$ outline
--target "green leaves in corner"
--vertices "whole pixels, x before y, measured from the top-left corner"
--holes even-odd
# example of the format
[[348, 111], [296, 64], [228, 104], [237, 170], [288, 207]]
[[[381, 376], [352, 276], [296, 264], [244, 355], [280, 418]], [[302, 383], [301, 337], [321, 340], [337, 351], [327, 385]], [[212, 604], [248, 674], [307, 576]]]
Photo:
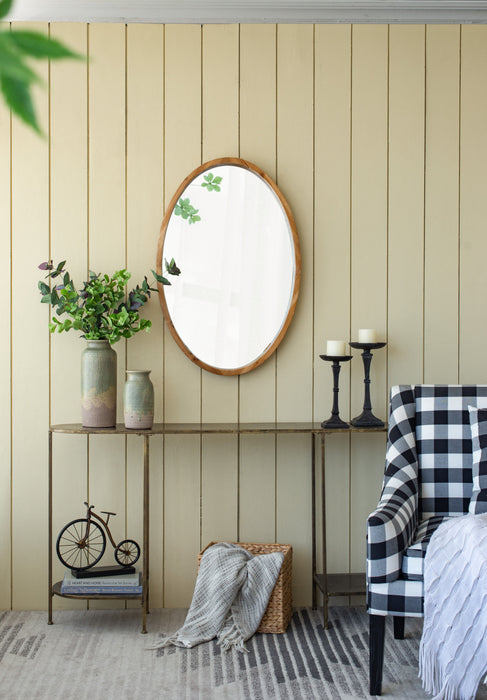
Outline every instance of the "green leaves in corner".
[[12, 6], [13, 2], [13, 0], [0, 0], [0, 18], [2, 18], [6, 16], [9, 12]]
[[[25, 60], [32, 59], [40, 60], [77, 59], [83, 59], [84, 57], [72, 51], [59, 41], [38, 32], [6, 29], [0, 31], [0, 91], [8, 107], [21, 119], [37, 133], [43, 134], [38, 123], [31, 95], [31, 89], [34, 84], [42, 82]], [[12, 0], [0, 0], [0, 18], [6, 16], [12, 5]]]

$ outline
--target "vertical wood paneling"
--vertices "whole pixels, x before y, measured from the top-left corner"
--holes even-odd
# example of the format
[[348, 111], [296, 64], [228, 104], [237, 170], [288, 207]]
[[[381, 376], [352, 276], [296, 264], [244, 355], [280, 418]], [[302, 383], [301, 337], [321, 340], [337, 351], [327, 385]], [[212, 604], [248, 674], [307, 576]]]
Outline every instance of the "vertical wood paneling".
[[[277, 418], [281, 421], [300, 419], [309, 421], [312, 417], [312, 326], [313, 282], [312, 278], [313, 238], [313, 76], [314, 44], [313, 27], [309, 25], [279, 25], [278, 30], [277, 61], [277, 181], [293, 211], [300, 240], [302, 260], [302, 278], [300, 296], [293, 321], [277, 353]], [[310, 443], [308, 437], [286, 436], [278, 439], [276, 504], [277, 540], [283, 543], [293, 542], [293, 592], [295, 604], [299, 605], [309, 597], [311, 560], [309, 546], [311, 534], [310, 509]], [[291, 514], [299, 511], [303, 514], [296, 520]]]
[[292, 324], [277, 351], [277, 419], [283, 421], [312, 419], [312, 314], [313, 292], [312, 276], [313, 266], [313, 90], [313, 26], [281, 25], [278, 27], [277, 86], [277, 181], [293, 212], [300, 242], [302, 261], [302, 272], [300, 294]]
[[[205, 25], [202, 31], [202, 161], [226, 155], [238, 155], [239, 105], [239, 25]], [[238, 531], [237, 519], [238, 487], [238, 440], [236, 436], [203, 437], [202, 454], [202, 546], [213, 540], [236, 540]], [[203, 422], [236, 421], [239, 416], [239, 377], [221, 376], [202, 372], [202, 418]]]
[[[326, 352], [326, 339], [350, 339], [350, 145], [351, 69], [351, 27], [347, 25], [317, 25], [315, 31], [315, 233], [314, 258], [314, 371], [315, 375], [314, 412], [315, 420], [322, 422], [330, 416], [332, 405], [333, 378], [330, 364], [318, 356]], [[326, 440], [326, 495], [328, 567], [330, 571], [349, 571], [349, 486], [350, 474], [349, 436], [334, 435]], [[349, 421], [350, 365], [343, 364], [340, 373], [339, 409], [342, 418]], [[319, 524], [323, 514], [319, 510]]]
[[[126, 267], [126, 240], [125, 97], [125, 29], [124, 25], [94, 24], [89, 26], [89, 52], [90, 56], [89, 75], [89, 268], [97, 272], [109, 272]], [[92, 436], [89, 442], [89, 499], [100, 510], [106, 510], [118, 513], [111, 526], [114, 539], [121, 540], [126, 536], [125, 510], [126, 506], [126, 449], [125, 440], [110, 436]], [[120, 341], [114, 347], [117, 353], [118, 419], [122, 417], [122, 392], [125, 374], [126, 359], [124, 341]], [[113, 563], [113, 549], [107, 546], [106, 562]], [[98, 601], [89, 604], [100, 608]]]
[[[132, 273], [131, 288], [142, 281], [146, 274], [152, 287], [156, 285], [150, 270], [155, 268], [155, 253], [163, 203], [163, 127], [164, 47], [163, 40], [164, 28], [160, 25], [141, 25], [129, 24], [127, 28], [127, 131], [126, 142], [127, 164], [127, 269]], [[163, 421], [163, 325], [159, 302], [156, 293], [145, 306], [143, 315], [152, 321], [150, 335], [139, 333], [127, 342], [127, 369], [150, 369], [155, 397], [155, 421]], [[150, 537], [151, 606], [162, 607], [163, 573], [163, 438], [150, 441]], [[140, 543], [143, 541], [142, 522], [143, 440], [138, 436], [127, 440], [127, 535]]]
[[[486, 27], [344, 25], [51, 25], [51, 33], [82, 53], [89, 45], [90, 62], [61, 62], [51, 67], [49, 89], [36, 89], [36, 105], [48, 139], [43, 140], [14, 120], [10, 136], [10, 120], [0, 105], [0, 249], [12, 261], [12, 334], [2, 333], [0, 352], [4, 368], [0, 604], [17, 608], [45, 608], [46, 586], [31, 587], [32, 577], [47, 581], [47, 542], [43, 534], [34, 552], [30, 533], [47, 520], [47, 422], [79, 421], [79, 361], [84, 342], [75, 333], [50, 337], [47, 329], [48, 309], [39, 305], [37, 264], [49, 256], [67, 260], [76, 278], [85, 276], [87, 268], [109, 272], [127, 266], [136, 284], [153, 266], [163, 209], [184, 177], [205, 159], [237, 154], [256, 163], [278, 182], [296, 218], [302, 253], [302, 285], [296, 315], [277, 353], [260, 368], [239, 378], [221, 377], [200, 370], [178, 348], [165, 328], [156, 297], [144, 311], [154, 321], [151, 333], [118, 344], [119, 420], [122, 420], [124, 368], [148, 367], [156, 392], [156, 419], [171, 422], [325, 420], [332, 409], [332, 369], [318, 358], [329, 338], [355, 339], [359, 327], [375, 327], [388, 344], [372, 361], [372, 404], [376, 415], [385, 418], [390, 383], [420, 381], [484, 381], [487, 331], [479, 321], [478, 300], [486, 298], [482, 262], [487, 252], [484, 234], [487, 140]], [[188, 606], [196, 580], [196, 555], [211, 539], [274, 540], [294, 545], [294, 604], [309, 604], [311, 600], [310, 438], [291, 436], [153, 438], [151, 441], [151, 606]], [[118, 514], [112, 523], [117, 540], [126, 535], [141, 540], [142, 440], [105, 437], [55, 436], [54, 534], [68, 518], [76, 516], [85, 497]], [[331, 571], [364, 570], [366, 516], [377, 505], [385, 456], [385, 435], [357, 435], [351, 441], [340, 434], [326, 438], [328, 566]], [[359, 351], [340, 375], [340, 412], [347, 419], [363, 410], [363, 363]], [[48, 69], [42, 63], [36, 66], [49, 88]], [[12, 559], [10, 562], [10, 502], [12, 502]], [[56, 601], [56, 605], [73, 607], [73, 601]]]
[[[167, 436], [165, 440], [164, 515], [164, 606], [169, 607], [182, 607], [191, 599], [196, 573], [196, 559], [200, 546], [200, 437]], [[201, 161], [201, 28], [197, 26], [166, 25], [165, 30], [165, 109], [164, 113], [165, 151], [165, 203], [169, 202], [179, 184]], [[182, 353], [166, 327], [164, 348], [165, 368], [165, 419], [169, 422], [199, 422], [201, 418], [201, 370]]]
[[[78, 288], [82, 288], [82, 282], [87, 279], [87, 158], [88, 154], [87, 137], [87, 61], [58, 61], [51, 64], [50, 93], [51, 135], [50, 142], [51, 159], [50, 168], [51, 198], [51, 256], [55, 263], [66, 260], [66, 267]], [[80, 420], [80, 357], [85, 344], [76, 331], [53, 335], [51, 339], [51, 363], [54, 370], [51, 379], [51, 419], [53, 424]], [[65, 43], [81, 54], [87, 54], [87, 29], [85, 25], [60, 23], [50, 27], [51, 36]], [[70, 362], [65, 361], [66, 356], [70, 358]]]
[[[359, 328], [376, 328], [380, 339], [385, 338], [386, 331], [387, 277], [387, 218], [388, 172], [387, 167], [388, 145], [387, 141], [388, 113], [388, 28], [384, 26], [361, 26], [353, 26], [352, 105], [352, 189], [351, 212], [352, 222], [351, 303], [351, 330], [352, 340], [357, 339]], [[377, 351], [371, 367], [371, 392], [372, 404], [379, 417], [384, 414], [385, 350]], [[361, 411], [363, 403], [363, 368], [360, 357], [357, 352], [357, 358], [352, 363], [352, 417]]]
[[164, 510], [164, 607], [183, 607], [188, 605], [191, 600], [197, 571], [197, 555], [201, 548], [200, 527], [200, 498], [201, 488], [200, 465], [200, 436], [167, 436], [165, 449]]
[[[240, 109], [239, 142], [240, 157], [257, 164], [275, 181], [276, 175], [276, 25], [241, 25], [240, 30]], [[275, 419], [275, 392], [276, 354], [259, 367], [240, 377], [240, 418], [242, 422], [258, 420], [266, 421]]]
[[484, 264], [487, 252], [487, 238], [485, 234], [486, 204], [486, 191], [487, 131], [485, 127], [487, 116], [487, 26], [461, 26], [461, 85], [460, 178], [460, 303], [459, 316], [460, 342], [459, 375], [460, 382], [485, 382], [487, 374], [484, 360], [487, 354], [487, 329], [485, 324], [479, 321], [479, 313], [482, 320], [482, 309], [487, 287]]
[[[388, 346], [388, 377], [390, 385], [401, 383], [420, 383], [423, 378], [423, 267], [424, 245], [424, 125], [425, 27], [420, 25], [409, 26], [404, 25], [390, 27], [389, 72], [389, 227], [388, 250], [388, 332], [393, 342]], [[383, 366], [384, 351], [378, 352], [374, 361], [379, 360]], [[405, 279], [407, 283], [408, 304], [404, 305]]]
[[[352, 43], [352, 188], [351, 211], [352, 228], [351, 275], [351, 338], [356, 340], [358, 328], [376, 328], [380, 338], [386, 338], [387, 281], [387, 203], [388, 189], [387, 170], [388, 26], [353, 26]], [[364, 524], [367, 515], [376, 505], [384, 463], [384, 443], [380, 436], [358, 435], [352, 439], [351, 499], [351, 535], [350, 556], [352, 571], [363, 570], [365, 553]], [[374, 413], [379, 417], [386, 417], [386, 353], [383, 348], [375, 353], [371, 369], [371, 394]], [[352, 417], [361, 412], [363, 403], [363, 366], [360, 354], [355, 351], [351, 369]]]
[[[1, 389], [0, 414], [0, 549], [3, 563], [0, 573], [0, 608], [7, 609], [11, 607], [11, 566], [12, 562], [11, 541], [11, 382], [11, 339], [12, 301], [7, 304], [4, 300], [4, 318], [3, 331], [0, 338], [0, 357], [2, 369], [0, 385]], [[10, 125], [10, 112], [2, 102], [0, 106], [0, 254], [5, 262], [4, 269], [4, 294], [8, 297], [11, 286], [11, 208], [10, 200], [11, 188]], [[0, 23], [2, 30], [7, 29], [9, 25]]]
[[[48, 306], [40, 307], [37, 288], [38, 264], [47, 258], [49, 251], [49, 158], [47, 138], [42, 139], [15, 119], [12, 125], [12, 273], [13, 307], [11, 348], [12, 360], [12, 576], [13, 589], [12, 603], [15, 608], [41, 608], [47, 605], [47, 499], [42, 495], [47, 494], [47, 424], [49, 413], [49, 355]], [[48, 135], [48, 95], [46, 89], [39, 86], [33, 91], [37, 115], [44, 133]], [[45, 63], [35, 67], [44, 84], [48, 85], [48, 68]], [[40, 32], [47, 33], [47, 24], [27, 25]], [[33, 570], [38, 581], [46, 583], [32, 587]], [[33, 281], [32, 288], [25, 284], [26, 274]], [[32, 533], [36, 533], [36, 546], [32, 548]]]
[[[207, 25], [203, 27], [202, 39], [202, 162], [228, 155], [238, 155], [239, 141], [239, 25]], [[238, 391], [239, 381], [237, 377], [222, 376], [204, 372], [202, 376], [202, 420], [211, 422], [238, 420]]]
[[[50, 124], [51, 128], [50, 149], [51, 215], [51, 256], [56, 263], [66, 259], [66, 266], [79, 289], [87, 278], [87, 158], [88, 154], [87, 135], [87, 61], [72, 62], [52, 62], [50, 80]], [[67, 522], [84, 514], [83, 502], [87, 499], [87, 437], [77, 436], [73, 439], [63, 435], [55, 435], [53, 439], [53, 531], [55, 536]], [[80, 358], [86, 342], [75, 331], [51, 336], [51, 420], [53, 424], [80, 421]], [[83, 24], [51, 24], [51, 36], [65, 43], [81, 54], [87, 54], [87, 28]], [[55, 555], [53, 562], [53, 579], [60, 580], [64, 574], [63, 567]], [[70, 601], [57, 597], [52, 600], [56, 607], [72, 607]], [[81, 602], [79, 607], [86, 607], [86, 602]]]
[[[166, 206], [185, 177], [201, 163], [201, 27], [194, 25], [167, 25], [165, 29], [165, 71], [164, 150], [164, 197]], [[176, 344], [169, 330], [165, 327], [164, 332], [165, 398], [164, 415], [167, 422], [198, 422], [201, 417], [201, 370], [189, 360]], [[173, 279], [171, 283], [175, 284], [179, 281]]]
[[[75, 518], [84, 517], [86, 509], [83, 504], [87, 497], [87, 448], [88, 442], [86, 436], [54, 434], [53, 439], [53, 563], [53, 582], [62, 580], [66, 569], [59, 560], [56, 554], [55, 547], [57, 537], [63, 526]], [[53, 600], [53, 609], [69, 609], [78, 608], [82, 609], [87, 607], [86, 601], [74, 601], [55, 596]]]
[[424, 380], [429, 383], [458, 382], [458, 344], [459, 258], [458, 253], [459, 221], [459, 109], [460, 51], [460, 28], [456, 26], [427, 26], [426, 59], [427, 63], [426, 84], [425, 215], [425, 260], [424, 305], [425, 326], [424, 331]]
[[[276, 25], [241, 25], [240, 33], [240, 157], [260, 165], [275, 181], [276, 157]], [[239, 468], [239, 529], [238, 536], [241, 541], [275, 541], [275, 528], [275, 436], [248, 437], [243, 435], [240, 439]], [[276, 359], [275, 354], [260, 367], [240, 377], [239, 414], [241, 422], [275, 421]]]
[[261, 435], [257, 436], [240, 436], [239, 511], [238, 516], [238, 540], [245, 542], [274, 542], [276, 538], [276, 455], [276, 440], [274, 435]]

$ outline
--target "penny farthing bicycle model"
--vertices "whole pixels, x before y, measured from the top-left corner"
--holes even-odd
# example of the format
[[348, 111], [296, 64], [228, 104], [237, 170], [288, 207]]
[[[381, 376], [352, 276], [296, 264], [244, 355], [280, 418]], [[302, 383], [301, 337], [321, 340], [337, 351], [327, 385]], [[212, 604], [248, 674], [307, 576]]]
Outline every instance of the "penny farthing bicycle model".
[[110, 516], [116, 516], [114, 512], [100, 511], [107, 516], [105, 520], [93, 510], [95, 506], [89, 506], [87, 502], [83, 502], [87, 509], [86, 517], [73, 520], [64, 526], [58, 537], [56, 545], [56, 552], [61, 562], [70, 569], [80, 571], [93, 567], [102, 557], [105, 552], [107, 539], [105, 531], [114, 549], [115, 559], [120, 566], [125, 567], [133, 565], [140, 557], [140, 547], [134, 540], [128, 539], [122, 541], [117, 544], [113, 538], [108, 525]]

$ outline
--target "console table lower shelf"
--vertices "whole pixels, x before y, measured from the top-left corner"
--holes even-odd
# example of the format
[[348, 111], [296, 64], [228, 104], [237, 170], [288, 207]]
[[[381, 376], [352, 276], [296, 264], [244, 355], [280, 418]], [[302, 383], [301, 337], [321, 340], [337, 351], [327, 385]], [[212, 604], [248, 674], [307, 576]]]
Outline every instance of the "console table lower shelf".
[[86, 594], [71, 593], [73, 594], [62, 593], [61, 590], [62, 581], [58, 581], [52, 585], [52, 595], [57, 595], [64, 598], [88, 600], [134, 600], [138, 599], [143, 601], [143, 593], [131, 594], [124, 593], [122, 594], [96, 594], [92, 593]]

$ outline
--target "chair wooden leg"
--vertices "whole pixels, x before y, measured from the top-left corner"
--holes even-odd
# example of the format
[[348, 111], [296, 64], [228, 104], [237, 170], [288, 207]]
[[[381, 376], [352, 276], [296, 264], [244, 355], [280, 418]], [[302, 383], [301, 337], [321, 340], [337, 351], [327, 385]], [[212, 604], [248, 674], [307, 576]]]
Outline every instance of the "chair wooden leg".
[[404, 640], [405, 617], [401, 616], [394, 616], [393, 619], [394, 639], [400, 640]]
[[370, 682], [369, 689], [370, 695], [381, 695], [384, 647], [385, 623], [385, 616], [375, 615], [369, 615], [369, 666]]

